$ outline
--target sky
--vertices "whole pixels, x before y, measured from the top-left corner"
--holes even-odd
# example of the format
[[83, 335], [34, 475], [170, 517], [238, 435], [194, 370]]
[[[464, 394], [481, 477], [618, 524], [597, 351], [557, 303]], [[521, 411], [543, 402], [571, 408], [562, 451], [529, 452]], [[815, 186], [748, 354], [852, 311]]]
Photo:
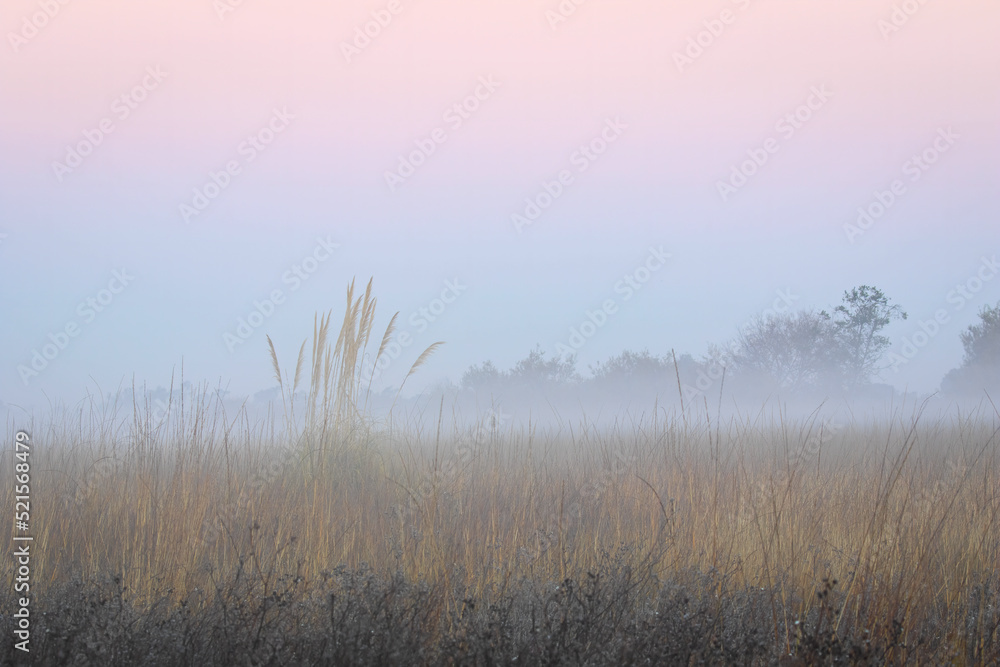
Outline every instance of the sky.
[[6, 0], [0, 14], [0, 402], [24, 406], [73, 401], [124, 384], [169, 385], [172, 372], [248, 395], [275, 385], [265, 337], [270, 335], [285, 366], [291, 365], [318, 312], [343, 313], [346, 285], [373, 279], [378, 333], [398, 310], [400, 343], [375, 386], [397, 386], [422, 349], [436, 341], [446, 342], [407, 385], [414, 390], [450, 378], [486, 359], [506, 369], [534, 349], [574, 351], [581, 369], [627, 349], [701, 356], [767, 308], [831, 308], [853, 285], [877, 285], [911, 317], [886, 329], [900, 362], [880, 377], [900, 389], [932, 392], [963, 355], [959, 335], [984, 305], [1000, 302], [997, 184], [1000, 180], [1000, 4], [990, 0], [697, 0], [504, 0], [390, 0], [282, 3], [263, 0]]

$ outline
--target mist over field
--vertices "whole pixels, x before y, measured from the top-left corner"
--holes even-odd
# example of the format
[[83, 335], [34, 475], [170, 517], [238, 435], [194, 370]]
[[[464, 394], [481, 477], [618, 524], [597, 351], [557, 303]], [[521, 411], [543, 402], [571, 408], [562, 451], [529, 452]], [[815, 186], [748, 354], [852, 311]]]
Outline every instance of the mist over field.
[[[293, 357], [317, 313], [342, 308], [346, 284], [374, 277], [380, 329], [398, 310], [400, 346], [375, 388], [396, 388], [421, 351], [436, 340], [447, 342], [406, 386], [407, 396], [450, 380], [488, 359], [505, 371], [538, 347], [549, 356], [575, 354], [580, 373], [625, 351], [704, 356], [768, 308], [829, 309], [855, 285], [877, 286], [911, 315], [883, 331], [904, 362], [881, 370], [876, 381], [924, 396], [964, 359], [959, 336], [984, 306], [997, 304], [996, 165], [1000, 103], [994, 81], [1000, 58], [992, 36], [998, 9], [990, 2], [800, 4], [748, 1], [714, 3], [511, 3], [484, 8], [458, 2], [277, 6], [246, 2], [44, 4], [27, 0], [5, 4], [0, 75], [4, 81], [0, 264], [4, 317], [0, 401], [32, 410], [133, 384], [168, 388], [171, 372], [246, 397], [274, 388], [265, 336]], [[607, 315], [605, 324], [589, 330], [592, 313]], [[920, 326], [944, 318], [932, 335]]]
[[0, 560], [0, 662], [46, 664], [988, 664], [1000, 660], [1000, 451], [1000, 202], [999, 4], [985, 0], [694, 1], [589, 0], [270, 2], [262, 0], [7, 0], [0, 9], [0, 413], [5, 429], [0, 510], [15, 517]]

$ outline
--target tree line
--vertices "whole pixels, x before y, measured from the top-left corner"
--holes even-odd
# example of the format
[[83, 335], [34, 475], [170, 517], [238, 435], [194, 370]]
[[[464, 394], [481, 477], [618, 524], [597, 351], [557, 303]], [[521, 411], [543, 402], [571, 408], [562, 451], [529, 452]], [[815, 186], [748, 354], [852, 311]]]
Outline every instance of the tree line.
[[[546, 391], [573, 386], [607, 390], [649, 384], [661, 386], [675, 378], [687, 393], [699, 394], [723, 379], [734, 386], [768, 392], [836, 394], [851, 395], [880, 381], [882, 372], [888, 368], [894, 353], [887, 355], [892, 342], [883, 332], [892, 321], [907, 319], [907, 313], [876, 287], [864, 285], [845, 291], [840, 303], [828, 311], [811, 309], [761, 314], [739, 329], [735, 337], [721, 345], [711, 345], [702, 360], [695, 360], [690, 354], [653, 356], [648, 350], [633, 352], [628, 350], [592, 367], [587, 378], [576, 369], [576, 355], [548, 356], [538, 347], [508, 370], [502, 371], [489, 361], [469, 367], [461, 379], [461, 389], [476, 391]], [[940, 389], [948, 395], [978, 395], [1000, 388], [1000, 304], [983, 306], [977, 321], [959, 334], [964, 350], [962, 363], [943, 378]]]

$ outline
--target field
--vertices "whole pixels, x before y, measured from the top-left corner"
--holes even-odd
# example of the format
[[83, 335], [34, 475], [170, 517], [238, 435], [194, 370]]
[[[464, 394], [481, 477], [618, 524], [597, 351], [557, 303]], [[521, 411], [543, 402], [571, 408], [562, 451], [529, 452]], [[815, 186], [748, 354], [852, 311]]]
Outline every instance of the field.
[[[31, 426], [34, 543], [31, 659], [34, 664], [168, 665], [445, 664], [995, 664], [1000, 658], [1000, 562], [998, 416], [992, 408], [930, 420], [903, 408], [880, 419], [789, 418], [761, 411], [740, 417], [665, 410], [610, 428], [545, 429], [513, 424], [489, 410], [462, 424], [439, 413], [427, 428], [367, 417], [352, 369], [368, 337], [349, 312], [336, 345], [326, 346], [326, 322], [317, 322], [311, 363], [298, 362], [291, 386], [283, 379], [284, 412], [260, 421], [227, 410], [209, 393], [175, 395], [165, 419], [143, 405], [86, 409]], [[5, 610], [15, 608], [13, 557], [3, 558]], [[2, 510], [14, 513], [13, 486], [4, 484]], [[293, 398], [305, 373], [312, 401]], [[0, 624], [4, 637], [13, 637], [14, 621], [5, 611]], [[0, 653], [5, 664], [18, 660], [9, 640]]]

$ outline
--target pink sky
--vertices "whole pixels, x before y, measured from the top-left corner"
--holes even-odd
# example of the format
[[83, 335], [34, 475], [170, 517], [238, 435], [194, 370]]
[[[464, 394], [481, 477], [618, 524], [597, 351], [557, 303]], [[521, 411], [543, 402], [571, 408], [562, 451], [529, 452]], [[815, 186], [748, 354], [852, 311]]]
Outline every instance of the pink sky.
[[[371, 2], [331, 7], [323, 2], [283, 6], [249, 0], [219, 21], [210, 0], [136, 3], [101, 1], [69, 4], [15, 54], [8, 48], [0, 62], [6, 90], [17, 102], [3, 107], [3, 119], [19, 130], [12, 140], [26, 163], [45, 161], [90, 124], [107, 115], [110, 100], [134, 85], [147, 65], [160, 64], [169, 74], [169, 82], [126, 129], [129, 148], [144, 157], [127, 166], [142, 169], [185, 166], [218, 141], [260, 123], [275, 103], [296, 109], [304, 142], [294, 148], [303, 161], [328, 159], [349, 146], [351, 161], [332, 161], [345, 173], [355, 173], [358, 159], [377, 162], [439, 123], [442, 110], [463, 96], [479, 74], [494, 74], [504, 87], [462, 146], [480, 156], [476, 174], [510, 179], [541, 156], [588, 135], [594, 118], [616, 113], [628, 117], [645, 145], [632, 147], [623, 177], [681, 175], [712, 168], [731, 146], [769, 132], [778, 116], [799, 103], [811, 84], [826, 83], [836, 94], [836, 107], [819, 127], [811, 129], [809, 141], [821, 149], [869, 152], [920, 140], [920, 133], [943, 123], [984, 124], [996, 119], [998, 52], [994, 39], [1000, 8], [988, 0], [926, 3], [898, 32], [883, 40], [877, 22], [892, 15], [892, 3], [861, 0], [834, 3], [788, 2], [587, 2], [553, 31], [544, 16], [558, 2], [402, 2], [390, 25], [349, 65], [338, 46], [386, 3]], [[734, 20], [691, 66], [679, 74], [672, 56], [725, 10]], [[0, 17], [4, 31], [16, 31], [22, 18], [38, 10], [37, 2], [7, 2]], [[436, 172], [445, 184], [468, 168], [443, 165]]]
[[[996, 156], [1000, 151], [1000, 4], [990, 0], [871, 1], [589, 0], [553, 29], [547, 16], [560, 1], [397, 0], [343, 3], [246, 1], [220, 19], [212, 0], [91, 1], [9, 0], [0, 9], [0, 128], [2, 264], [6, 285], [43, 258], [51, 268], [27, 293], [7, 294], [12, 313], [36, 324], [3, 334], [7, 347], [30, 351], [79, 299], [77, 293], [125, 261], [150, 268], [147, 284], [170, 285], [205, 309], [206, 330], [183, 328], [184, 307], [151, 323], [148, 294], [129, 325], [172, 341], [162, 322], [174, 322], [208, 377], [235, 377], [249, 387], [267, 377], [218, 355], [220, 334], [262, 288], [317, 234], [333, 228], [352, 249], [351, 259], [325, 277], [337, 299], [352, 274], [381, 276], [386, 302], [404, 311], [454, 273], [481, 274], [496, 292], [538, 314], [538, 328], [508, 336], [475, 331], [484, 350], [511, 343], [500, 356], [518, 358], [540, 340], [549, 348], [635, 253], [668, 239], [696, 288], [673, 283], [635, 320], [676, 327], [676, 318], [650, 314], [667, 303], [692, 310], [717, 302], [722, 313], [670, 332], [675, 347], [696, 353], [737, 326], [776, 289], [799, 283], [809, 303], [823, 308], [854, 283], [880, 280], [916, 313], [932, 312], [952, 283], [976, 267], [979, 253], [996, 247]], [[849, 244], [841, 228], [947, 127], [961, 138], [861, 243]], [[527, 234], [516, 234], [510, 217], [572, 162], [577, 150], [616, 117], [628, 128]], [[146, 367], [141, 349], [107, 336], [87, 342], [52, 378], [87, 376], [89, 359], [126, 355], [106, 365], [111, 377]], [[447, 129], [447, 139], [395, 193], [386, 187], [385, 173], [437, 128]], [[241, 171], [205, 212], [186, 225], [177, 209], [232, 159]], [[730, 200], [720, 200], [717, 183], [774, 137], [781, 146]], [[57, 180], [52, 164], [109, 117], [115, 128], [77, 169]], [[918, 373], [898, 380], [931, 386], [956, 362], [958, 324]], [[251, 164], [239, 150], [248, 136], [266, 128], [276, 108], [295, 117]], [[448, 128], [444, 113], [475, 91], [482, 76], [500, 84], [458, 128]], [[664, 344], [626, 328], [605, 333], [583, 356], [615, 353], [623, 347]], [[781, 137], [776, 124], [806, 102], [818, 86], [832, 94], [791, 137]], [[393, 20], [348, 63], [341, 49], [375, 13], [388, 11]], [[435, 335], [460, 340], [495, 307], [469, 298], [467, 310]], [[115, 118], [116, 100], [141, 83], [150, 67], [167, 74], [124, 119]], [[451, 375], [478, 361], [471, 343], [440, 356]], [[676, 59], [707, 27], [723, 28], [692, 61], [679, 69]], [[36, 35], [11, 43], [43, 5], [60, 9]], [[918, 9], [891, 35], [879, 27], [904, 5]], [[295, 306], [306, 313], [333, 306], [317, 294]], [[3, 367], [0, 389], [21, 387], [12, 368]], [[172, 345], [157, 369], [189, 348]]]

